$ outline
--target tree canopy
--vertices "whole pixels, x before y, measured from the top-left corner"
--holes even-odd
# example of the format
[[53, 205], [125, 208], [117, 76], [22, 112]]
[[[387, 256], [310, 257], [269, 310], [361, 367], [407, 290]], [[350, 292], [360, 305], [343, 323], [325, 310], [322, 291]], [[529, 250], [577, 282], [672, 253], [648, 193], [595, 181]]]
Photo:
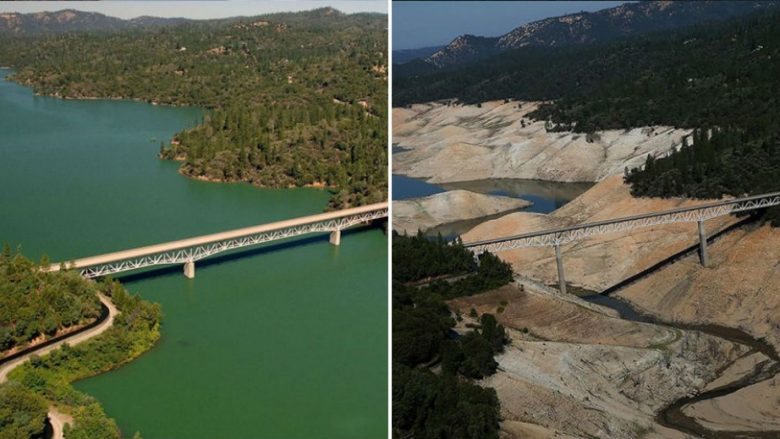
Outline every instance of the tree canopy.
[[[447, 98], [471, 103], [494, 99], [514, 99], [547, 101], [528, 116], [546, 122], [549, 130], [570, 130], [589, 133], [599, 130], [661, 125], [695, 129], [686, 146], [664, 158], [650, 157], [644, 167], [626, 171], [626, 181], [632, 185], [632, 194], [639, 196], [718, 198], [725, 195], [740, 196], [780, 190], [780, 84], [777, 78], [780, 67], [780, 13], [765, 12], [728, 21], [628, 39], [616, 43], [570, 48], [547, 49], [531, 48], [519, 49], [461, 68], [429, 75], [411, 70], [394, 81], [394, 105]], [[776, 224], [780, 224], [778, 208], [767, 215]]]
[[77, 32], [35, 37], [0, 36], [0, 60], [16, 69], [12, 79], [32, 87], [38, 94], [66, 97], [128, 98], [164, 104], [201, 106], [210, 110], [199, 125], [176, 135], [171, 145], [162, 145], [160, 157], [182, 160], [181, 172], [192, 177], [221, 181], [243, 181], [262, 186], [279, 188], [308, 185], [327, 186], [333, 190], [331, 208], [371, 203], [385, 199], [387, 191], [387, 18], [378, 14], [343, 14], [329, 7], [307, 12], [273, 14], [259, 17], [186, 23], [176, 26], [107, 32]]
[[[393, 240], [393, 426], [396, 436], [412, 435], [423, 438], [498, 438], [499, 404], [495, 391], [472, 384], [468, 379], [478, 379], [494, 374], [498, 365], [493, 356], [503, 350], [508, 338], [505, 330], [491, 314], [483, 314], [478, 321], [479, 325], [461, 336], [454, 331], [456, 318], [447, 306], [445, 299], [474, 294], [506, 284], [512, 280], [512, 268], [495, 256], [487, 253], [480, 256], [480, 263], [476, 264], [471, 253], [458, 242], [450, 244], [441, 238], [429, 240], [421, 234], [411, 237], [395, 234]], [[462, 275], [453, 279], [434, 279], [427, 285], [419, 287], [410, 284], [416, 281], [427, 280], [444, 275]], [[441, 374], [434, 374], [425, 366], [438, 361], [441, 365]]]
[[23, 346], [40, 337], [49, 337], [64, 329], [93, 321], [100, 315], [101, 307], [93, 283], [85, 280], [77, 273], [49, 273], [41, 271], [39, 265], [26, 259], [17, 252], [12, 252], [6, 245], [0, 255], [0, 334], [0, 353]]

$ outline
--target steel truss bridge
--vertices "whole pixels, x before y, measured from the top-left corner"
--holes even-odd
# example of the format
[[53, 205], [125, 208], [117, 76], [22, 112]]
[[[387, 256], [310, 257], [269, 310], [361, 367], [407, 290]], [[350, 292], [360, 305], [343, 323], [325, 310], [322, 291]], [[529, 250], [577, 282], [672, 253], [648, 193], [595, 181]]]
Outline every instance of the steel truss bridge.
[[50, 265], [48, 271], [58, 271], [62, 269], [79, 269], [85, 278], [93, 278], [160, 265], [184, 264], [184, 275], [193, 279], [195, 272], [195, 262], [220, 253], [282, 239], [313, 233], [330, 232], [330, 244], [340, 245], [341, 230], [357, 225], [388, 217], [388, 202], [309, 216], [223, 232], [100, 255]]
[[720, 201], [693, 206], [602, 221], [487, 240], [465, 243], [463, 245], [477, 255], [487, 251], [493, 253], [520, 248], [535, 247], [555, 247], [560, 289], [565, 293], [566, 287], [560, 245], [569, 243], [593, 236], [616, 232], [622, 232], [638, 228], [677, 223], [698, 222], [700, 257], [702, 265], [708, 266], [707, 240], [704, 224], [705, 220], [732, 214], [780, 205], [780, 192]]

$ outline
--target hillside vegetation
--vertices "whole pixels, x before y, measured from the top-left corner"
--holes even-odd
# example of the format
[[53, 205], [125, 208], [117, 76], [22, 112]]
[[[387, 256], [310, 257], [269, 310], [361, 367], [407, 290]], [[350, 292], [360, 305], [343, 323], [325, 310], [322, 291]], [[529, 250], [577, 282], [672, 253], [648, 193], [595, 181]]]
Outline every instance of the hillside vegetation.
[[628, 170], [627, 179], [635, 195], [709, 197], [752, 194], [780, 189], [780, 174], [778, 140], [780, 133], [780, 82], [776, 79], [780, 68], [780, 13], [761, 13], [749, 17], [606, 45], [552, 49], [527, 48], [509, 52], [450, 72], [402, 77], [395, 82], [396, 105], [451, 98], [471, 103], [495, 99], [511, 99], [549, 101], [528, 116], [547, 121], [548, 131], [592, 132], [600, 130], [660, 125], [699, 129], [709, 135], [697, 135], [683, 150], [663, 159], [651, 159], [643, 169]]
[[[453, 329], [462, 316], [454, 318], [445, 300], [493, 289], [512, 281], [511, 267], [490, 253], [481, 254], [479, 267], [471, 254], [459, 242], [449, 246], [441, 237], [431, 242], [421, 234], [411, 237], [393, 234], [393, 437], [440, 438], [444, 437], [481, 439], [498, 438], [499, 403], [495, 390], [478, 386], [469, 381], [494, 375], [498, 364], [493, 357], [503, 349], [508, 340], [505, 330], [491, 314], [471, 315], [478, 323], [462, 335], [456, 335]], [[466, 276], [452, 282], [438, 280], [419, 288], [408, 284], [438, 276], [466, 274]], [[441, 373], [433, 373], [428, 366], [440, 362]]]
[[[398, 69], [403, 73], [412, 71], [423, 72], [449, 68], [488, 57], [507, 50], [531, 46], [552, 48], [610, 42], [630, 36], [682, 28], [692, 25], [725, 20], [732, 17], [749, 14], [761, 10], [776, 8], [777, 3], [769, 1], [650, 1], [630, 2], [592, 12], [581, 12], [543, 19], [522, 25], [503, 35], [495, 37], [482, 37], [471, 35], [460, 35], [449, 44], [424, 59]], [[394, 63], [405, 63], [404, 59], [398, 60], [394, 57]]]
[[[28, 439], [42, 435], [47, 408], [54, 403], [62, 411], [73, 416], [75, 425], [66, 432], [66, 437], [73, 439], [119, 439], [121, 435], [115, 421], [107, 417], [95, 399], [74, 389], [69, 383], [113, 369], [137, 357], [152, 347], [159, 337], [161, 307], [131, 295], [117, 282], [110, 280], [94, 281], [86, 280], [74, 271], [42, 273], [39, 265], [25, 259], [21, 255], [4, 252], [0, 259], [0, 298], [6, 301], [0, 309], [4, 312], [16, 311], [15, 315], [23, 315], [28, 327], [41, 327], [53, 316], [83, 313], [78, 304], [89, 304], [85, 307], [91, 310], [93, 300], [100, 307], [97, 294], [101, 293], [110, 299], [119, 312], [110, 328], [98, 336], [74, 346], [66, 344], [42, 357], [33, 355], [28, 362], [12, 370], [8, 377], [9, 381], [0, 386], [0, 439]], [[23, 320], [18, 318], [14, 321], [18, 324]]]
[[78, 325], [92, 322], [100, 316], [101, 305], [91, 284], [76, 273], [65, 273], [61, 274], [40, 272], [38, 265], [24, 258], [19, 254], [13, 254], [6, 245], [0, 255], [0, 325], [0, 354], [4, 351], [29, 344], [33, 340], [49, 337], [64, 329]]
[[17, 70], [12, 79], [30, 86], [39, 94], [77, 98], [96, 97], [137, 99], [161, 104], [202, 106], [211, 110], [197, 127], [177, 135], [171, 145], [161, 145], [161, 157], [182, 160], [181, 172], [192, 177], [218, 181], [243, 181], [262, 186], [277, 188], [308, 185], [325, 186], [333, 189], [332, 208], [382, 201], [386, 196], [387, 130], [386, 15], [371, 14], [346, 15], [328, 7], [308, 12], [277, 14], [230, 21], [196, 22], [177, 26], [117, 32], [80, 32], [38, 37], [0, 37], [0, 64], [12, 66]]

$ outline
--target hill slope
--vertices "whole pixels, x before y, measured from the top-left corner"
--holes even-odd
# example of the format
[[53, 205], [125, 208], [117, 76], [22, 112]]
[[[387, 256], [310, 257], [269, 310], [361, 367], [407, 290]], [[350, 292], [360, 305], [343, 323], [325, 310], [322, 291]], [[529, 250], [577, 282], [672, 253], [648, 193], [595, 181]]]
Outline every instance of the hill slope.
[[776, 7], [775, 3], [763, 1], [699, 1], [695, 2], [673, 1], [642, 1], [634, 3], [629, 3], [595, 12], [583, 12], [545, 19], [522, 25], [499, 37], [477, 37], [470, 35], [459, 36], [448, 45], [427, 58], [425, 62], [436, 68], [452, 67], [487, 57], [502, 51], [530, 46], [543, 47], [557, 47], [614, 41], [619, 38], [650, 32], [675, 29], [710, 21], [724, 20], [735, 16], [747, 14], [757, 10]]
[[282, 188], [309, 185], [333, 188], [332, 208], [382, 201], [387, 194], [387, 16], [375, 14], [346, 15], [330, 7], [301, 13], [287, 13], [203, 23], [195, 22], [180, 26], [116, 32], [108, 34], [85, 32], [30, 37], [0, 36], [0, 65], [11, 65], [17, 70], [12, 79], [32, 87], [37, 94], [76, 98], [126, 98], [173, 105], [195, 105], [212, 109], [200, 125], [177, 135], [172, 145], [161, 145], [161, 157], [182, 160], [181, 173], [197, 178], [218, 181], [244, 181], [260, 186]]
[[129, 29], [180, 24], [192, 21], [182, 18], [164, 18], [144, 16], [126, 20], [108, 16], [98, 13], [67, 9], [62, 11], [30, 13], [26, 14], [18, 13], [0, 13], [0, 34], [27, 35], [52, 34], [77, 31], [115, 31]]

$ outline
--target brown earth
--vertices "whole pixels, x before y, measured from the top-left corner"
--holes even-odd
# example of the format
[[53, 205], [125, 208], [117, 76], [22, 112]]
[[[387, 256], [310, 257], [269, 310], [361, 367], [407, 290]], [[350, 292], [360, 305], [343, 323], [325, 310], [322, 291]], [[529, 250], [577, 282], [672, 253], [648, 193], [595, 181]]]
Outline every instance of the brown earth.
[[[620, 291], [619, 296], [630, 301], [637, 308], [666, 320], [690, 324], [713, 324], [741, 329], [756, 338], [765, 338], [776, 350], [780, 348], [780, 230], [764, 226], [744, 226], [727, 234], [709, 246], [710, 267], [703, 268], [694, 254], [658, 271]], [[697, 242], [695, 224], [676, 224], [594, 237], [564, 247], [564, 262], [567, 279], [570, 283], [592, 290], [602, 290]], [[702, 201], [634, 199], [617, 176], [600, 183], [577, 199], [550, 215], [515, 213], [480, 225], [464, 236], [464, 242], [495, 237], [694, 204]], [[777, 386], [778, 378], [774, 377], [721, 397], [685, 406], [682, 411], [708, 429], [732, 431], [757, 430], [779, 430], [776, 419], [780, 419], [780, 390]], [[557, 282], [554, 255], [550, 249], [521, 249], [499, 253], [500, 257], [512, 263], [515, 271], [548, 284]], [[706, 387], [712, 388], [732, 382], [750, 372], [757, 361], [766, 361], [766, 356], [757, 354], [760, 358], [747, 358], [721, 373], [724, 375]], [[708, 231], [719, 230], [736, 219], [730, 217], [707, 221]], [[569, 341], [565, 333], [556, 333], [554, 340]], [[555, 323], [548, 331], [557, 331]]]
[[503, 354], [498, 355], [499, 371], [480, 384], [496, 389], [501, 403], [503, 437], [527, 437], [682, 438], [687, 435], [657, 424], [655, 413], [674, 400], [703, 388], [731, 363], [747, 353], [749, 348], [695, 331], [687, 331], [650, 324], [627, 321], [575, 297], [564, 297], [553, 291], [522, 282], [522, 290], [515, 285], [506, 286], [494, 291], [450, 301], [450, 306], [466, 316], [472, 307], [480, 313], [491, 312], [508, 329], [512, 340]]
[[[780, 346], [780, 230], [765, 225], [739, 230], [731, 233], [710, 246], [711, 267], [705, 269], [693, 258], [686, 258], [619, 292], [620, 296], [625, 298], [641, 309], [665, 318], [685, 322], [706, 324], [710, 323], [739, 328], [757, 338], [763, 338], [778, 351]], [[683, 409], [684, 414], [696, 417], [698, 422], [708, 428], [718, 430], [769, 430], [780, 431], [780, 378], [775, 376], [770, 379], [750, 386], [723, 397], [690, 405]]]
[[[599, 292], [698, 242], [697, 227], [696, 223], [677, 223], [595, 236], [562, 246], [566, 278], [570, 284]], [[464, 243], [609, 219], [706, 203], [705, 199], [693, 201], [681, 199], [633, 198], [619, 175], [600, 182], [576, 199], [550, 214], [540, 214], [517, 212], [480, 224], [462, 236]], [[524, 248], [497, 253], [500, 257], [511, 264], [516, 272], [552, 285], [558, 282], [554, 251], [549, 248]], [[709, 234], [737, 221], [735, 217], [723, 217], [707, 221], [706, 226]]]
[[491, 178], [517, 178], [569, 182], [598, 181], [612, 175], [623, 174], [625, 167], [635, 167], [643, 164], [647, 155], [661, 156], [680, 146], [683, 138], [691, 131], [667, 127], [647, 127], [628, 130], [611, 130], [590, 134], [566, 132], [547, 132], [544, 122], [531, 120], [524, 116], [538, 107], [538, 102], [513, 102], [493, 101], [475, 105], [448, 106], [440, 103], [417, 104], [410, 107], [393, 109], [393, 142], [406, 150], [393, 155], [393, 172], [436, 182], [464, 181]]
[[481, 194], [463, 190], [454, 190], [437, 194], [426, 197], [393, 202], [393, 229], [400, 233], [415, 234], [419, 230], [424, 230], [443, 224], [458, 221], [483, 217], [530, 206], [532, 203], [521, 199], [499, 196]]

